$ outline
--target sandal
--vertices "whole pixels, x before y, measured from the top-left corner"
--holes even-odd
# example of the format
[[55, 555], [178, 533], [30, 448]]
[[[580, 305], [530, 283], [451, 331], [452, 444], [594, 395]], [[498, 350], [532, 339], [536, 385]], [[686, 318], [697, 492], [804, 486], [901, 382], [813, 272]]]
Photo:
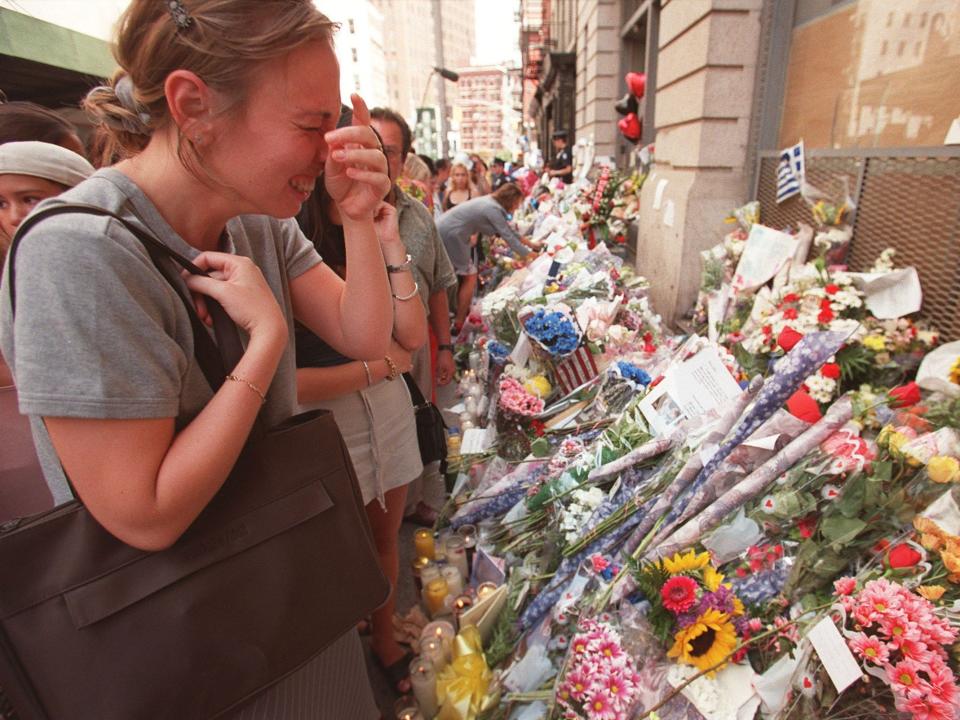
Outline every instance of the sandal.
[[[388, 666], [383, 664], [378, 655], [374, 651], [373, 658], [377, 665], [384, 674], [390, 683], [393, 690], [402, 695], [412, 692], [412, 683], [409, 676], [409, 666], [416, 656], [411, 652], [407, 652], [399, 659]], [[405, 684], [405, 688], [401, 686]]]
[[408, 521], [420, 526], [432, 528], [437, 521], [438, 515], [436, 511], [424, 502], [420, 501], [415, 508], [413, 512], [405, 516], [404, 520]]

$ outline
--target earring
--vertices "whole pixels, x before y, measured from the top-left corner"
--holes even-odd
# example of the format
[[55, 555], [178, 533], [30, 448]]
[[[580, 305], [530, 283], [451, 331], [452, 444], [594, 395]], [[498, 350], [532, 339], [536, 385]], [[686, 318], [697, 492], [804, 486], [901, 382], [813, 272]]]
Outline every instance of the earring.
[[203, 136], [201, 133], [197, 133], [194, 137], [194, 144], [199, 145], [203, 144]]

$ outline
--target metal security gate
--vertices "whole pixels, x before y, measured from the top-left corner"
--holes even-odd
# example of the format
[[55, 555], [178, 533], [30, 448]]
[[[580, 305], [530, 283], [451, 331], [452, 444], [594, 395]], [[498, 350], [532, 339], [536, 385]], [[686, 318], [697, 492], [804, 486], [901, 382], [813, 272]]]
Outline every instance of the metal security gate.
[[[881, 251], [888, 247], [896, 249], [896, 266], [912, 265], [917, 268], [925, 295], [921, 315], [935, 326], [946, 340], [960, 339], [960, 148], [952, 147], [888, 149], [810, 150], [806, 152], [806, 179], [810, 184], [836, 198], [842, 197], [844, 179], [856, 206], [849, 263], [852, 270], [860, 271], [868, 269]], [[813, 223], [809, 208], [799, 195], [778, 205], [776, 201], [776, 179], [778, 152], [760, 152], [755, 197], [761, 202], [761, 222], [775, 228], [795, 227], [798, 222]]]

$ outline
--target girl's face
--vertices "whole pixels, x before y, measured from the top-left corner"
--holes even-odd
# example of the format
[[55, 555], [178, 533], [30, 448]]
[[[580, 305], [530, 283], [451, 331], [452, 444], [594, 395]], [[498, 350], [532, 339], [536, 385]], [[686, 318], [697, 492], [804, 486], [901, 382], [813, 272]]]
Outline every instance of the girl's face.
[[213, 139], [209, 146], [201, 148], [204, 168], [220, 183], [226, 186], [238, 205], [238, 213], [255, 213], [284, 218], [295, 216], [313, 190], [317, 177], [323, 169], [328, 150], [323, 134], [335, 129], [340, 112], [339, 68], [331, 43], [327, 40], [319, 40], [303, 45], [285, 56], [265, 63], [251, 80], [251, 86], [243, 103], [234, 111], [228, 110], [212, 121]]
[[61, 194], [67, 189], [58, 183], [45, 179], [27, 175], [9, 174], [0, 174], [0, 229], [6, 234], [8, 238], [12, 238], [17, 228], [23, 220], [41, 200]]
[[464, 166], [460, 166], [458, 165], [451, 170], [450, 178], [454, 188], [459, 189], [466, 189], [468, 186], [468, 181], [469, 177], [468, 172]]

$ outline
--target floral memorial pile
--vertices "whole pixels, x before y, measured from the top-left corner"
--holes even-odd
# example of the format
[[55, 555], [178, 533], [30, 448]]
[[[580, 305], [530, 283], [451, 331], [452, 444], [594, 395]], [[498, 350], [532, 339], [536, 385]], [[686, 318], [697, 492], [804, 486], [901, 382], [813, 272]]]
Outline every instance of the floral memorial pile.
[[[605, 199], [613, 175], [601, 174], [593, 186], [536, 196], [519, 219], [546, 250], [525, 267], [501, 273], [476, 306], [460, 337], [459, 428], [451, 443], [452, 498], [415, 568], [434, 622], [423, 629], [422, 641], [447, 637], [448, 648], [421, 647], [421, 660], [432, 654], [436, 680], [418, 695], [420, 715], [447, 719], [788, 718], [959, 718], [960, 601], [960, 342], [940, 344], [936, 331], [917, 317], [922, 292], [914, 269], [896, 267], [894, 253], [885, 251], [869, 273], [854, 273], [842, 264], [847, 209], [823, 199], [811, 209], [818, 226], [787, 233], [760, 226], [755, 203], [731, 214], [734, 230], [704, 258], [702, 290], [693, 318], [698, 333], [672, 334], [649, 305], [646, 281], [608, 247], [616, 232], [596, 233], [591, 196]], [[628, 207], [636, 193], [629, 180], [620, 181], [609, 206]], [[450, 564], [467, 537], [470, 563], [455, 579]]]

